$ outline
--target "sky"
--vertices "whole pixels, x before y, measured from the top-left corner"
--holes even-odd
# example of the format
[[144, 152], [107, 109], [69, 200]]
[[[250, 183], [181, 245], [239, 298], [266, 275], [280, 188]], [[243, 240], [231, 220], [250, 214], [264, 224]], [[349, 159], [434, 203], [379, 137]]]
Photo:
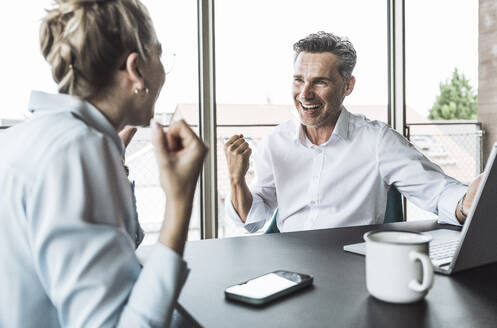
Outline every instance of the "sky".
[[[387, 105], [387, 13], [385, 0], [351, 0], [347, 1], [313, 0], [300, 1], [278, 0], [215, 0], [216, 89], [217, 103], [244, 104], [291, 104], [290, 88], [293, 74], [293, 43], [307, 34], [321, 30], [348, 37], [356, 48], [358, 59], [354, 73], [357, 82], [354, 91], [345, 101], [345, 105]], [[406, 0], [406, 92], [407, 104], [424, 116], [435, 101], [440, 82], [445, 81], [456, 67], [470, 79], [472, 85], [477, 89], [478, 64], [478, 1], [420, 0]], [[50, 70], [40, 53], [38, 43], [39, 24], [45, 8], [50, 7], [51, 0], [31, 0], [29, 5], [24, 1], [11, 1], [8, 9], [0, 12], [0, 43], [7, 46], [0, 53], [0, 60], [3, 64], [3, 77], [0, 82], [0, 93], [3, 103], [0, 107], [0, 118], [22, 118], [26, 113], [30, 90], [57, 91], [56, 86], [51, 77]], [[144, 0], [164, 48], [176, 54], [173, 67], [156, 107], [157, 112], [172, 112], [177, 103], [194, 103], [198, 101], [197, 44], [197, 9], [195, 0]]]

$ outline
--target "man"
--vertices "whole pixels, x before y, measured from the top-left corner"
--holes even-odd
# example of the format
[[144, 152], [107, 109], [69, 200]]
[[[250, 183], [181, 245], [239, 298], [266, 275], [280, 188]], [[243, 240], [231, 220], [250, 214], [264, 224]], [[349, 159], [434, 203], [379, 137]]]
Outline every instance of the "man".
[[479, 180], [472, 184], [471, 191], [465, 198], [467, 187], [444, 174], [441, 169], [416, 150], [405, 138], [382, 122], [371, 121], [362, 116], [349, 113], [342, 104], [345, 97], [352, 93], [356, 79], [352, 74], [356, 61], [356, 52], [349, 41], [325, 32], [310, 35], [294, 44], [295, 55], [293, 83], [293, 99], [300, 121], [289, 121], [279, 126], [263, 139], [254, 157], [256, 182], [250, 191], [244, 178], [249, 166], [251, 150], [242, 135], [234, 135], [225, 145], [231, 185], [231, 198], [226, 203], [226, 214], [252, 232], [258, 231], [278, 207], [277, 225], [281, 232], [382, 223], [384, 218], [388, 188], [393, 185], [414, 204], [439, 216], [439, 222], [456, 224], [462, 223], [469, 210]]

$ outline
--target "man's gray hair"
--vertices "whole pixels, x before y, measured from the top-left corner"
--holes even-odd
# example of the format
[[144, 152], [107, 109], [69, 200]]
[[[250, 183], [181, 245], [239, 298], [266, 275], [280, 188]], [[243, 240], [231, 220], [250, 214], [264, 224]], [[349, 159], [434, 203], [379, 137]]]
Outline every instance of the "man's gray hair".
[[295, 53], [295, 60], [301, 52], [318, 53], [329, 52], [339, 57], [339, 63], [338, 70], [344, 81], [348, 81], [351, 76], [356, 63], [357, 57], [356, 52], [351, 42], [344, 38], [321, 31], [316, 33], [311, 34], [295, 43], [293, 46]]

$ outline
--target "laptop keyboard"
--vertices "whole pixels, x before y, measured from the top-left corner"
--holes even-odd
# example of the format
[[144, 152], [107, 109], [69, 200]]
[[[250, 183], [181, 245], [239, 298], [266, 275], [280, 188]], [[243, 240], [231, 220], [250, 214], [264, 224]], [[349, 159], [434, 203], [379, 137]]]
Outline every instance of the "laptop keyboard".
[[[460, 241], [460, 232], [446, 229], [438, 229], [425, 232], [433, 238], [429, 245], [429, 255], [433, 265], [436, 267], [440, 267], [451, 263], [456, 250]], [[366, 248], [365, 243], [357, 243], [357, 244], [344, 245], [344, 250], [354, 253], [365, 255], [366, 253]]]
[[459, 243], [459, 240], [447, 240], [443, 241], [435, 242], [430, 243], [429, 250], [429, 255], [432, 262], [434, 266], [441, 266], [445, 264], [451, 263], [453, 257], [457, 247]]

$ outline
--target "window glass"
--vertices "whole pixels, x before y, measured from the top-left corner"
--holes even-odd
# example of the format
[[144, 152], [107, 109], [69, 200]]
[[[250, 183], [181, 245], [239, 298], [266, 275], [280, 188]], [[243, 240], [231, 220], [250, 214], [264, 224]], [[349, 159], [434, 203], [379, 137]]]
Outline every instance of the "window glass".
[[[255, 148], [262, 138], [275, 126], [291, 118], [294, 111], [290, 92], [293, 74], [293, 43], [311, 33], [321, 31], [330, 32], [340, 36], [346, 36], [355, 46], [358, 58], [354, 74], [357, 81], [353, 92], [343, 103], [351, 112], [363, 114], [372, 119], [387, 121], [387, 105], [388, 101], [387, 82], [387, 10], [385, 1], [345, 1], [311, 0], [304, 3], [297, 1], [267, 1], [257, 0], [246, 2], [215, 0], [216, 73], [218, 158], [219, 237], [245, 234], [244, 230], [223, 215], [224, 202], [230, 190], [226, 161], [223, 152], [223, 141], [236, 133], [243, 133]], [[246, 180], [253, 180], [253, 172], [251, 167]]]
[[2, 47], [0, 54], [0, 60], [3, 64], [2, 71], [2, 79], [0, 79], [0, 93], [2, 100], [2, 106], [0, 106], [0, 119], [24, 119], [28, 114], [27, 110], [30, 92], [34, 89], [50, 92], [57, 92], [57, 87], [51, 76], [50, 68], [41, 54], [39, 46], [39, 34], [40, 20], [44, 15], [44, 8], [49, 8], [52, 2], [45, 0], [32, 2], [28, 5], [23, 1], [12, 1], [7, 7], [0, 11], [0, 40]]
[[[197, 5], [195, 1], [165, 1], [142, 0], [150, 14], [163, 49], [162, 61], [167, 73], [165, 84], [157, 101], [155, 111], [157, 120], [163, 124], [168, 125], [174, 113], [174, 121], [181, 118], [186, 120], [198, 134], [198, 68], [197, 25]], [[137, 200], [137, 210], [140, 222], [146, 233], [145, 245], [155, 242], [164, 217], [164, 210], [167, 205], [164, 194], [159, 185], [158, 173], [152, 147], [150, 141], [150, 128], [141, 128], [133, 140], [127, 153], [126, 161], [130, 168], [130, 176], [135, 182], [135, 192]], [[193, 240], [200, 239], [200, 211], [199, 186], [198, 184], [191, 218], [188, 239]]]
[[[480, 171], [481, 138], [480, 127], [471, 120], [477, 118], [465, 116], [463, 108], [469, 108], [468, 103], [473, 103], [473, 113], [476, 114], [476, 94], [478, 86], [478, 1], [463, 1], [457, 2], [446, 0], [433, 1], [423, 0], [410, 0], [405, 2], [406, 78], [406, 121], [409, 127], [410, 141], [429, 158], [440, 166], [445, 173], [465, 183], [469, 183]], [[435, 218], [433, 214], [423, 211], [408, 201], [407, 219], [418, 219]], [[472, 93], [464, 86], [471, 86]], [[467, 79], [466, 83], [462, 82], [463, 76]], [[453, 79], [456, 71], [458, 78]], [[443, 111], [447, 115], [439, 115]]]

